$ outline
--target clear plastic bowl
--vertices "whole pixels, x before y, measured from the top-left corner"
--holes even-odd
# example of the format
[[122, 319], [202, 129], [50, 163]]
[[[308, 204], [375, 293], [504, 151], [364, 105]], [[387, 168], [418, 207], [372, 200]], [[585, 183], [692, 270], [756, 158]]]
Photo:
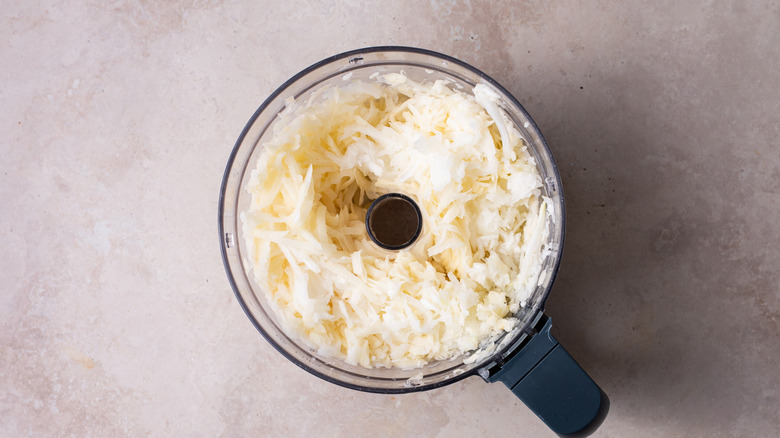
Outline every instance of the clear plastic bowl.
[[[516, 99], [494, 80], [472, 66], [448, 56], [421, 49], [401, 47], [373, 47], [340, 54], [316, 63], [288, 80], [261, 105], [248, 122], [237, 141], [228, 161], [221, 189], [219, 205], [219, 231], [223, 260], [229, 280], [244, 311], [261, 334], [284, 356], [305, 370], [325, 380], [357, 390], [385, 393], [398, 393], [431, 389], [455, 382], [503, 361], [533, 330], [532, 326], [540, 315], [558, 269], [564, 236], [564, 206], [559, 175], [550, 150], [535, 123]], [[286, 334], [266, 300], [264, 291], [253, 281], [239, 219], [240, 212], [247, 210], [250, 198], [245, 189], [248, 177], [279, 113], [283, 110], [287, 97], [302, 98], [326, 84], [341, 85], [346, 81], [367, 80], [375, 72], [402, 72], [417, 82], [446, 78], [462, 87], [461, 92], [471, 93], [476, 84], [485, 84], [501, 97], [500, 106], [527, 142], [543, 180], [543, 195], [553, 200], [554, 220], [548, 222], [551, 253], [543, 260], [542, 280], [526, 305], [515, 316], [519, 322], [517, 328], [495, 341], [498, 346], [494, 352], [473, 363], [463, 363], [466, 355], [450, 360], [433, 362], [421, 368], [406, 370], [391, 368], [368, 369], [350, 365], [338, 359], [321, 356], [300, 340]]]

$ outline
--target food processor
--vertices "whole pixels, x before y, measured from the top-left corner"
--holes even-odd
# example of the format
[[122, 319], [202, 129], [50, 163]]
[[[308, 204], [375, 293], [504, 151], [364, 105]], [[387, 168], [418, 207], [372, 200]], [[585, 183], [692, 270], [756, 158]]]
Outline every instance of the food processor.
[[[429, 390], [453, 383], [477, 374], [488, 382], [502, 382], [556, 433], [562, 436], [587, 436], [603, 422], [609, 409], [609, 398], [566, 351], [550, 333], [552, 322], [542, 311], [557, 273], [564, 243], [565, 216], [563, 195], [559, 174], [550, 150], [537, 126], [519, 102], [504, 88], [481, 71], [457, 59], [427, 50], [407, 47], [371, 47], [343, 53], [318, 62], [294, 76], [273, 92], [257, 110], [243, 129], [228, 160], [221, 187], [218, 216], [221, 251], [228, 279], [243, 310], [260, 333], [285, 357], [311, 374], [333, 383], [356, 390], [389, 394]], [[493, 340], [489, 346], [453, 359], [436, 361], [415, 369], [385, 368], [367, 368], [349, 364], [339, 359], [320, 355], [300, 339], [287, 334], [268, 302], [264, 290], [253, 280], [244, 237], [241, 233], [240, 213], [248, 209], [251, 197], [244, 189], [263, 145], [273, 133], [273, 127], [289, 98], [305, 100], [309, 94], [327, 85], [339, 86], [348, 81], [369, 81], [373, 74], [402, 73], [414, 81], [423, 82], [443, 79], [463, 93], [470, 93], [478, 83], [487, 86], [500, 97], [499, 106], [525, 141], [542, 178], [542, 195], [550, 200], [548, 208], [553, 210], [547, 221], [547, 245], [537, 286], [525, 304], [513, 317], [518, 319], [514, 329]], [[367, 232], [376, 240], [367, 217]], [[390, 241], [387, 248], [395, 249]]]

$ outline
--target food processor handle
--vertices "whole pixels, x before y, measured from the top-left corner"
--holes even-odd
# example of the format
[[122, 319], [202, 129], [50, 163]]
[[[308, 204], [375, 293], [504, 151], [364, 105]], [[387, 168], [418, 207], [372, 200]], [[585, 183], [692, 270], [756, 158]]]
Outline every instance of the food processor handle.
[[541, 314], [543, 327], [532, 337], [528, 343], [496, 372], [487, 379], [491, 382], [501, 381], [559, 436], [573, 437], [590, 435], [601, 425], [609, 410], [609, 398], [549, 332], [553, 322], [549, 318]]

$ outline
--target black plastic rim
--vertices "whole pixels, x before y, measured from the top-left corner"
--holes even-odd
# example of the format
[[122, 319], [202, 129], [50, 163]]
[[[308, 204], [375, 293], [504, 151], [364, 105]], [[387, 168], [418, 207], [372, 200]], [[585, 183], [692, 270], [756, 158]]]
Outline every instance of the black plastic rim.
[[[274, 99], [302, 77], [322, 66], [340, 60], [358, 57], [362, 54], [381, 52], [397, 52], [416, 53], [434, 57], [460, 66], [471, 71], [501, 92], [503, 96], [516, 106], [530, 123], [530, 128], [538, 134], [541, 147], [549, 157], [561, 203], [560, 219], [561, 223], [561, 234], [558, 252], [550, 277], [550, 283], [544, 295], [540, 300], [539, 311], [542, 311], [557, 276], [563, 252], [565, 237], [565, 200], [559, 170], [551, 150], [535, 121], [515, 97], [508, 90], [482, 71], [456, 58], [430, 50], [404, 46], [374, 46], [345, 52], [326, 58], [309, 66], [286, 81], [265, 99], [246, 124], [235, 143], [227, 162], [220, 189], [218, 211], [218, 229], [222, 261], [231, 287], [243, 311], [263, 337], [284, 357], [304, 370], [326, 381], [347, 388], [364, 392], [388, 394], [397, 394], [424, 391], [446, 386], [477, 374], [478, 367], [451, 377], [446, 380], [429, 384], [399, 388], [376, 388], [357, 385], [339, 380], [322, 373], [297, 359], [280, 346], [262, 327], [249, 310], [239, 291], [231, 270], [228, 258], [223, 220], [225, 208], [225, 195], [229, 176], [239, 148], [251, 127], [259, 116]], [[518, 346], [512, 342], [494, 353], [491, 357], [505, 356], [509, 350]], [[489, 360], [484, 362], [484, 368], [490, 367], [494, 362]]]

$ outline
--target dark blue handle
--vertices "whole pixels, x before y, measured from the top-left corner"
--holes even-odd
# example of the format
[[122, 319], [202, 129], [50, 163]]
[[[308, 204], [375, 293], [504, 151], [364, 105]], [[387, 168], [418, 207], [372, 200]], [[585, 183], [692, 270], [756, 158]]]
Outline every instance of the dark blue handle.
[[519, 352], [502, 365], [488, 380], [492, 382], [501, 381], [556, 433], [562, 436], [589, 436], [601, 425], [609, 410], [609, 398], [567, 352], [549, 332], [553, 322], [542, 314], [542, 327]]

